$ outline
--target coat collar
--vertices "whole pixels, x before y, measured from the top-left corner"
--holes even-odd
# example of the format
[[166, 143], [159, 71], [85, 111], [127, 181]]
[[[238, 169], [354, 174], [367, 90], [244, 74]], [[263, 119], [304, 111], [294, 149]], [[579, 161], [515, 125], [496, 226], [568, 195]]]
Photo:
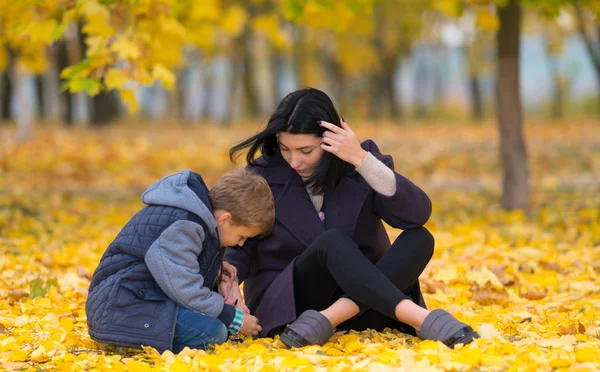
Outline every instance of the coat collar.
[[322, 210], [325, 215], [325, 223], [320, 220], [301, 177], [279, 156], [275, 156], [267, 161], [257, 162], [263, 166], [263, 176], [270, 185], [280, 185], [281, 190], [275, 197], [276, 213], [276, 219], [306, 247], [327, 229], [336, 228], [341, 228], [352, 237], [361, 210], [369, 191], [368, 186], [362, 184], [349, 175], [343, 178], [340, 184], [332, 191], [325, 195]]

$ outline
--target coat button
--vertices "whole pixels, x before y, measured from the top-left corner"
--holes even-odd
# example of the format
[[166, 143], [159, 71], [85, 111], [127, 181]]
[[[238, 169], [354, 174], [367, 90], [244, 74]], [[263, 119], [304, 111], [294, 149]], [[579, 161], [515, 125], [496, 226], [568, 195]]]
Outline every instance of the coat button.
[[141, 298], [145, 297], [144, 296], [144, 292], [143, 290], [139, 290], [138, 292], [138, 296]]
[[144, 326], [145, 328], [149, 328], [151, 326], [147, 323], [145, 323]]

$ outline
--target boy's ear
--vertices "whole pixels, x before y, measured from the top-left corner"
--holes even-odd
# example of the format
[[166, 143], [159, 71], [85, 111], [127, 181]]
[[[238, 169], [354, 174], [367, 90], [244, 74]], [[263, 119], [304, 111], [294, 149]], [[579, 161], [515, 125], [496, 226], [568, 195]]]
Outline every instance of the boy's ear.
[[220, 213], [217, 219], [217, 222], [218, 226], [222, 226], [227, 223], [230, 223], [232, 219], [232, 217], [231, 213], [225, 211], [222, 213]]

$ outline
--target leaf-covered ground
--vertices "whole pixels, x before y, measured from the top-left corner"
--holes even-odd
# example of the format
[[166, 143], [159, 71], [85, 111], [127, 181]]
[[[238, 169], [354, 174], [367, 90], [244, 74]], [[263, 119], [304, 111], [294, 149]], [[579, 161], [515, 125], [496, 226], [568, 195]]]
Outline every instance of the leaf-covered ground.
[[[310, 347], [295, 351], [285, 350], [278, 340], [264, 339], [228, 343], [210, 352], [187, 350], [176, 356], [168, 352], [160, 355], [151, 349], [141, 351], [103, 346], [91, 341], [87, 333], [84, 307], [89, 279], [104, 249], [131, 215], [141, 207], [140, 192], [158, 177], [187, 167], [202, 173], [210, 184], [232, 166], [227, 159], [227, 147], [255, 130], [248, 126], [225, 129], [214, 127], [114, 127], [97, 130], [43, 130], [30, 143], [15, 144], [12, 130], [0, 131], [0, 297], [0, 369], [50, 370], [103, 369], [143, 371], [156, 368], [176, 371], [199, 370], [363, 370], [376, 371], [389, 369], [416, 370], [595, 370], [600, 370], [600, 124], [592, 123], [530, 124], [528, 130], [533, 209], [530, 215], [503, 212], [499, 206], [500, 169], [498, 164], [496, 131], [493, 126], [471, 127], [444, 125], [357, 127], [360, 136], [374, 138], [384, 152], [393, 154], [399, 171], [423, 187], [434, 200], [434, 213], [428, 225], [436, 237], [436, 254], [421, 280], [430, 308], [443, 307], [477, 328], [484, 338], [454, 351], [440, 344], [399, 334], [393, 331], [338, 334], [323, 347]], [[390, 229], [391, 238], [399, 233]]]

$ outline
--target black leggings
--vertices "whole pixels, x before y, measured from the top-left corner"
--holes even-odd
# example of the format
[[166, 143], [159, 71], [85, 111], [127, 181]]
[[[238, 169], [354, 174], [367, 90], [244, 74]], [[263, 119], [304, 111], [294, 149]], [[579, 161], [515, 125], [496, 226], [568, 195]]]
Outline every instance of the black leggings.
[[297, 315], [310, 308], [321, 312], [341, 297], [347, 297], [355, 301], [361, 310], [360, 315], [343, 323], [337, 328], [344, 329], [364, 330], [368, 328], [380, 330], [386, 327], [391, 327], [412, 333], [404, 324], [397, 321], [394, 310], [402, 299], [410, 299], [424, 307], [426, 306], [420, 294], [418, 279], [433, 255], [434, 243], [433, 235], [426, 229], [422, 227], [404, 231], [395, 241], [387, 253], [374, 265], [368, 260], [354, 241], [340, 229], [328, 230], [316, 239], [295, 261], [294, 272], [294, 289]]

